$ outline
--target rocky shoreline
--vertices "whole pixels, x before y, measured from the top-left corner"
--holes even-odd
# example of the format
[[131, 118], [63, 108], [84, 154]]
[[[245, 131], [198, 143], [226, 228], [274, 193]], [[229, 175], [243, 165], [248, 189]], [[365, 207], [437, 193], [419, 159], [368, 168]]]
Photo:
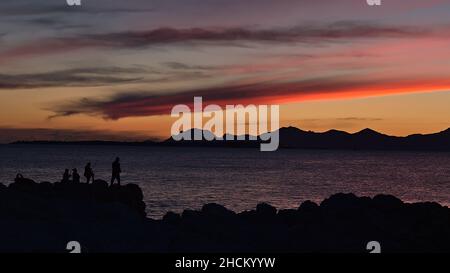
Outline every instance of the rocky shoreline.
[[379, 195], [372, 198], [340, 193], [331, 196], [319, 204], [308, 201], [301, 204], [298, 209], [279, 210], [267, 204], [258, 204], [255, 210], [237, 213], [217, 204], [206, 204], [200, 211], [186, 210], [181, 214], [168, 213], [160, 220], [146, 218], [142, 190], [135, 184], [109, 186], [105, 181], [97, 180], [92, 184], [54, 183], [38, 183], [26, 178], [7, 185], [0, 184], [0, 252], [68, 252], [66, 246], [69, 241], [79, 241], [83, 252], [155, 252], [162, 253], [234, 252], [303, 253], [318, 252], [325, 253], [344, 252], [367, 253], [366, 245], [370, 240], [381, 243], [382, 252], [450, 252], [450, 209], [433, 202], [417, 203], [405, 203], [396, 197], [388, 195]]

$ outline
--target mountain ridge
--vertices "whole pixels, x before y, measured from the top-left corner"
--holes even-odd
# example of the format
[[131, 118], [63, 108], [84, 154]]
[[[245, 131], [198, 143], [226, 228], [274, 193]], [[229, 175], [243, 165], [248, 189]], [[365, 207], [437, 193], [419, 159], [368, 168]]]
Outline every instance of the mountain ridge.
[[[392, 136], [384, 134], [369, 128], [353, 133], [332, 129], [324, 132], [305, 131], [296, 127], [283, 127], [279, 129], [280, 141], [280, 148], [319, 149], [339, 149], [362, 150], [437, 150], [450, 151], [450, 128], [436, 133], [426, 134], [413, 134], [406, 136]], [[145, 146], [194, 146], [217, 147], [254, 147], [258, 146], [262, 143], [261, 136], [265, 135], [256, 136], [256, 140], [248, 140], [250, 135], [245, 135], [245, 140], [236, 140], [238, 136], [233, 136], [235, 141], [226, 140], [227, 133], [217, 139], [210, 141], [204, 139], [200, 140], [187, 140], [175, 141], [172, 137], [161, 141], [124, 142], [110, 141], [77, 141], [73, 142], [55, 141], [19, 141], [11, 144], [50, 144], [99, 145], [122, 145]], [[199, 131], [211, 137], [213, 133], [207, 130], [195, 129], [191, 129], [187, 131], [193, 136], [195, 131]]]

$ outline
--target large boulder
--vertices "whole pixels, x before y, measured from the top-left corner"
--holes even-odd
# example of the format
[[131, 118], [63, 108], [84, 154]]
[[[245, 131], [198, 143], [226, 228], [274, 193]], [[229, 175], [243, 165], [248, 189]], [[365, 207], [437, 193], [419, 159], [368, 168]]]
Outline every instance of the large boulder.
[[391, 195], [387, 195], [379, 194], [381, 195], [377, 195], [372, 199], [372, 203], [375, 208], [383, 211], [388, 212], [396, 210], [401, 208], [404, 204], [401, 200]]
[[271, 218], [275, 217], [277, 213], [277, 209], [274, 207], [266, 203], [259, 203], [256, 208], [256, 213], [259, 217], [266, 218]]
[[234, 211], [229, 210], [223, 206], [215, 203], [210, 203], [204, 205], [201, 210], [204, 216], [219, 219], [226, 219], [232, 217], [236, 215]]

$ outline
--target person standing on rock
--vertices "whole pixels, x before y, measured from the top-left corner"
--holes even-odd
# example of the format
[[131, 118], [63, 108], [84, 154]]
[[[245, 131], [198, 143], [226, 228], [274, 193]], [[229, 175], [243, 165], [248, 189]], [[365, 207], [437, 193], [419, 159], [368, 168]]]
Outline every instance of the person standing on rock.
[[73, 183], [80, 183], [80, 174], [79, 176], [78, 172], [76, 168], [72, 170], [72, 173]]
[[84, 175], [86, 178], [87, 183], [88, 185], [92, 177], [92, 181], [93, 183], [95, 179], [94, 177], [94, 173], [91, 167], [91, 163], [89, 161], [85, 167]]
[[69, 182], [70, 178], [69, 169], [65, 169], [65, 171], [63, 175], [63, 177], [61, 181], [61, 182], [65, 183]]
[[121, 170], [120, 163], [120, 159], [118, 156], [112, 164], [112, 170], [111, 187], [116, 179], [118, 181], [118, 185], [120, 185], [120, 176]]

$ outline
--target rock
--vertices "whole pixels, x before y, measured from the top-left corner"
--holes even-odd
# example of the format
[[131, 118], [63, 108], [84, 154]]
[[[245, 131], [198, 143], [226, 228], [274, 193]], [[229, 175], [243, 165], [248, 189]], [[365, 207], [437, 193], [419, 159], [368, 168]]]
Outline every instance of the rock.
[[279, 210], [277, 216], [280, 220], [290, 226], [291, 226], [298, 222], [299, 218], [299, 214], [300, 214], [298, 210], [290, 209], [286, 209], [282, 210]]
[[[93, 184], [77, 183], [65, 183], [57, 182], [53, 184], [48, 182], [37, 183], [30, 179], [24, 178], [19, 174], [13, 183], [3, 190], [6, 192], [11, 191], [18, 193], [18, 199], [22, 198], [23, 206], [32, 208], [35, 204], [27, 200], [31, 198], [38, 202], [52, 203], [55, 208], [65, 206], [69, 202], [79, 203], [79, 208], [88, 202], [92, 205], [103, 203], [109, 203], [116, 202], [126, 206], [143, 217], [145, 217], [145, 204], [143, 201], [143, 194], [141, 190], [137, 185], [131, 184], [109, 188], [107, 182], [102, 180], [96, 180]], [[27, 193], [26, 200], [22, 193]], [[78, 209], [75, 207], [70, 209]]]
[[167, 212], [163, 217], [162, 221], [167, 224], [172, 225], [178, 225], [181, 221], [181, 216], [179, 214], [172, 212]]
[[183, 220], [198, 220], [201, 216], [201, 212], [193, 210], [187, 209], [183, 211], [181, 216]]
[[315, 212], [319, 209], [319, 205], [309, 200], [305, 201], [299, 206], [298, 211], [304, 213], [308, 213]]
[[42, 182], [38, 184], [38, 191], [42, 194], [52, 194], [54, 192], [53, 185], [52, 183], [48, 182]]
[[31, 179], [25, 178], [20, 174], [18, 174], [15, 179], [15, 182], [9, 185], [8, 187], [11, 189], [22, 191], [35, 191], [38, 186], [38, 184], [34, 181]]
[[98, 200], [108, 201], [110, 200], [108, 200], [110, 196], [108, 193], [109, 189], [108, 184], [106, 181], [102, 180], [95, 180], [91, 185], [93, 197]]
[[266, 203], [261, 203], [257, 205], [256, 210], [257, 215], [264, 218], [268, 218], [275, 217], [277, 213], [277, 209], [274, 207]]
[[109, 184], [105, 181], [100, 179], [96, 179], [91, 185], [96, 188], [99, 189], [104, 189], [106, 190], [108, 188]]
[[399, 199], [391, 195], [385, 195], [379, 194], [381, 195], [376, 195], [373, 199], [373, 205], [378, 209], [385, 211], [390, 211], [398, 209], [402, 207], [404, 203]]
[[144, 197], [141, 189], [138, 185], [130, 183], [131, 184], [127, 184], [122, 188], [123, 190], [124, 195], [121, 196], [130, 200], [143, 200]]
[[326, 210], [329, 209], [336, 211], [348, 211], [356, 209], [360, 209], [366, 206], [370, 201], [370, 197], [369, 199], [363, 198], [358, 198], [355, 194], [351, 193], [345, 194], [347, 193], [339, 193], [331, 196], [323, 201], [320, 205], [321, 208]]
[[220, 218], [228, 218], [233, 217], [236, 215], [234, 211], [229, 210], [223, 206], [215, 203], [211, 203], [209, 204], [205, 204], [202, 208], [201, 212], [202, 210], [203, 215], [207, 217]]
[[221, 205], [213, 203], [204, 205], [201, 210], [186, 210], [180, 215], [169, 211], [160, 221], [146, 218], [142, 190], [135, 184], [109, 186], [106, 181], [98, 180], [91, 184], [55, 183], [37, 183], [30, 179], [20, 177], [7, 187], [0, 183], [0, 225], [2, 229], [0, 236], [0, 251], [18, 252], [31, 251], [65, 252], [64, 245], [75, 238], [81, 241], [84, 247], [91, 252], [190, 252], [194, 251], [291, 253], [302, 252], [366, 252], [366, 242], [379, 239], [384, 253], [395, 252], [450, 252], [450, 209], [433, 202], [407, 204], [392, 195], [378, 195], [372, 198], [340, 193], [330, 196], [319, 205], [310, 201], [303, 202], [298, 209], [285, 209], [277, 211], [275, 207], [265, 203], [258, 204], [256, 209], [237, 214]]

